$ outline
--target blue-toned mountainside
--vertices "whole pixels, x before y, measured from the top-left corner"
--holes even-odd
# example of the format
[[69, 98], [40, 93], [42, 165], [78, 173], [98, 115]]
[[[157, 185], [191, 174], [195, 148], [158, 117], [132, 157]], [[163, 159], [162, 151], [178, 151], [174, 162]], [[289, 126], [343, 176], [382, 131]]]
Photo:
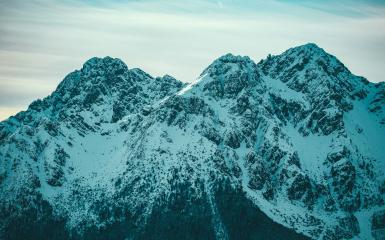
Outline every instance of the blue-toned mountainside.
[[375, 84], [353, 74], [336, 58], [314, 44], [305, 44], [256, 63], [249, 58], [230, 54], [220, 57], [204, 70], [197, 80], [187, 85], [168, 75], [155, 78], [139, 69], [129, 69], [121, 60], [108, 57], [89, 59], [81, 69], [70, 73], [50, 96], [32, 103], [27, 110], [0, 123], [0, 239], [374, 239], [385, 239], [385, 82]]

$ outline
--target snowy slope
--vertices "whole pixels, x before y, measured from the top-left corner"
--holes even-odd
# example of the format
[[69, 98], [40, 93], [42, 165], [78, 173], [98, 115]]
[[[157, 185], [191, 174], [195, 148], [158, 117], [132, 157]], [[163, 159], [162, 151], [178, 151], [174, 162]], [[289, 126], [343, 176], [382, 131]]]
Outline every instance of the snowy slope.
[[295, 239], [311, 238], [316, 239], [382, 239], [385, 235], [385, 149], [385, 87], [384, 83], [374, 84], [353, 74], [336, 58], [314, 44], [307, 44], [290, 49], [278, 56], [269, 56], [257, 64], [249, 58], [228, 54], [219, 58], [204, 70], [197, 80], [187, 85], [169, 76], [154, 78], [139, 69], [129, 69], [121, 60], [110, 58], [93, 58], [86, 62], [82, 69], [69, 74], [50, 97], [32, 103], [28, 110], [0, 123], [0, 177], [1, 237], [8, 239], [28, 238], [85, 239]]

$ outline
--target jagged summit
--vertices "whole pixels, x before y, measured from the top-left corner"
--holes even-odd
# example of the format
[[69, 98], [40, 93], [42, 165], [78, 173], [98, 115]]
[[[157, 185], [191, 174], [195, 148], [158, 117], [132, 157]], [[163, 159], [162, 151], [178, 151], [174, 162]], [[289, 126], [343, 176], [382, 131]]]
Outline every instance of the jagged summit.
[[289, 49], [285, 52], [292, 51], [306, 51], [314, 53], [326, 53], [323, 48], [319, 47], [316, 43], [305, 43], [307, 44], [300, 45]]
[[98, 57], [93, 57], [86, 61], [83, 66], [82, 70], [85, 71], [103, 69], [105, 70], [108, 69], [117, 71], [122, 70], [128, 70], [127, 66], [121, 59], [117, 58], [113, 58], [109, 56], [107, 56], [102, 58]]
[[307, 61], [318, 61], [322, 59], [325, 61], [329, 62], [336, 61], [341, 64], [336, 57], [330, 54], [316, 44], [314, 43], [308, 43], [306, 44], [297, 46], [289, 49], [285, 51], [281, 54], [274, 57], [287, 58], [288, 58], [292, 61], [304, 60]]
[[284, 52], [281, 56], [291, 59], [298, 59], [296, 61], [301, 60], [304, 65], [312, 64], [312, 67], [318, 67], [322, 69], [326, 74], [331, 75], [337, 77], [340, 73], [345, 74], [350, 74], [350, 71], [345, 67], [343, 63], [339, 61], [336, 57], [328, 53], [322, 48], [313, 43], [309, 43], [307, 44], [292, 48]]
[[366, 81], [362, 78], [354, 75], [335, 57], [316, 45], [311, 43], [292, 48], [279, 55], [269, 57], [257, 64], [263, 74], [274, 79], [278, 79], [287, 84], [287, 86], [296, 91], [304, 93], [307, 95], [313, 95], [312, 99], [319, 97], [317, 101], [322, 101], [321, 99], [328, 95], [341, 95], [348, 96], [357, 91], [361, 91]]
[[79, 119], [71, 119], [74, 114], [87, 112], [87, 118], [85, 122], [91, 126], [100, 122], [116, 122], [129, 112], [133, 113], [141, 110], [141, 107], [150, 103], [160, 100], [171, 93], [173, 93], [182, 88], [183, 83], [176, 79], [168, 75], [161, 77], [154, 78], [149, 74], [138, 68], [128, 69], [127, 65], [120, 59], [106, 56], [105, 58], [94, 57], [86, 61], [81, 69], [73, 71], [66, 76], [51, 95], [41, 100], [34, 101], [29, 107], [29, 111], [16, 115], [21, 122], [29, 122], [32, 114], [38, 112], [42, 118], [56, 119], [58, 118], [70, 120], [79, 121]]
[[273, 56], [269, 55], [267, 59], [262, 61], [262, 63], [270, 62], [275, 61], [282, 65], [281, 67], [296, 65], [297, 66], [297, 70], [302, 71], [305, 66], [312, 64], [325, 64], [321, 67], [330, 67], [326, 65], [330, 65], [332, 67], [343, 67], [343, 65], [337, 58], [330, 54], [325, 51], [325, 50], [314, 43], [306, 44], [291, 48], [279, 55]]
[[256, 65], [253, 60], [246, 56], [236, 56], [230, 53], [225, 55], [218, 58], [211, 64], [201, 73], [200, 78], [205, 77], [211, 79], [200, 84], [204, 84], [204, 90], [208, 92], [213, 96], [218, 97], [231, 97], [238, 93], [244, 89], [249, 88], [257, 84], [261, 83], [261, 79], [258, 77], [260, 76]]
[[215, 60], [202, 72], [200, 76], [202, 76], [205, 74], [212, 74], [214, 75], [223, 73], [224, 74], [225, 74], [232, 71], [237, 71], [241, 70], [243, 71], [247, 71], [254, 68], [255, 64], [253, 60], [252, 60], [247, 56], [234, 55], [230, 53], [229, 53], [220, 57]]
[[239, 63], [246, 64], [252, 62], [254, 62], [247, 56], [233, 55], [232, 53], [228, 53], [224, 55], [215, 60], [214, 63], [218, 62], [223, 63]]

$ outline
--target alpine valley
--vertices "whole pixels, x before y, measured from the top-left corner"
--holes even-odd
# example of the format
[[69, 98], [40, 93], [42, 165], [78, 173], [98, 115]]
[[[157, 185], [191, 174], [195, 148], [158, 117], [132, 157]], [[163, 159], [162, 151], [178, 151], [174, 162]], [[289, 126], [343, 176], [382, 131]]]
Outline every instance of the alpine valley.
[[250, 58], [228, 54], [217, 59], [203, 71], [196, 81], [186, 84], [167, 75], [155, 78], [137, 68], [129, 69], [121, 60], [109, 57], [89, 59], [81, 69], [68, 74], [50, 96], [33, 102], [28, 109], [0, 123], [0, 239], [385, 239], [385, 82], [374, 83], [353, 74], [336, 58], [313, 43], [289, 49], [280, 55], [268, 57], [256, 64]]

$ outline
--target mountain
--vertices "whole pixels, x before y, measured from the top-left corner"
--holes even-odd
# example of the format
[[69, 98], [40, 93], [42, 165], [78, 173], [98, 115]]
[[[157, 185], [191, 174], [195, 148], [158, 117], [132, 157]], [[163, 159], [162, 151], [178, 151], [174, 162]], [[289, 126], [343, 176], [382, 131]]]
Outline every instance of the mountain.
[[220, 57], [205, 69], [196, 81], [186, 84], [168, 76], [154, 78], [140, 69], [129, 69], [121, 60], [108, 57], [89, 59], [81, 69], [68, 74], [50, 96], [32, 103], [27, 110], [0, 123], [0, 239], [353, 239], [385, 239], [385, 82], [375, 84], [353, 74], [336, 58], [314, 44], [306, 44], [288, 50], [277, 56], [269, 56], [257, 64], [249, 58], [230, 54]]

